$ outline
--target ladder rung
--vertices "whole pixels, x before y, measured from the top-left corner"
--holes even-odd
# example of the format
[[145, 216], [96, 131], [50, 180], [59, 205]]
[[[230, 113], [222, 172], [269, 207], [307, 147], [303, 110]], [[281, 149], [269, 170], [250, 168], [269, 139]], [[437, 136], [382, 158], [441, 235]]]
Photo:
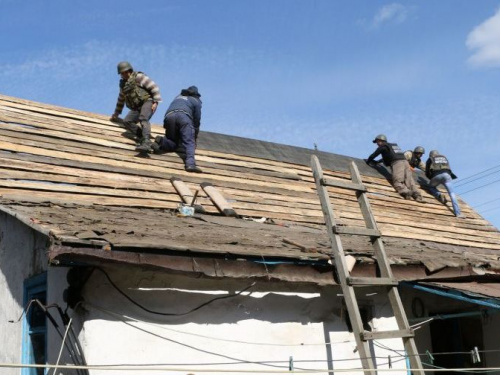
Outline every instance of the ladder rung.
[[357, 184], [352, 182], [348, 182], [340, 180], [336, 180], [331, 178], [321, 178], [320, 182], [322, 186], [329, 186], [343, 188], [362, 192], [366, 192], [367, 190], [365, 186], [361, 184]]
[[361, 338], [363, 341], [372, 340], [383, 339], [413, 337], [415, 336], [413, 330], [409, 329], [405, 330], [382, 331], [376, 332], [365, 331], [361, 333]]
[[336, 234], [343, 234], [360, 235], [374, 237], [381, 237], [381, 233], [377, 230], [375, 229], [356, 227], [334, 226], [333, 227], [333, 232]]
[[399, 286], [397, 279], [391, 278], [369, 277], [348, 277], [346, 281], [348, 285], [355, 286]]

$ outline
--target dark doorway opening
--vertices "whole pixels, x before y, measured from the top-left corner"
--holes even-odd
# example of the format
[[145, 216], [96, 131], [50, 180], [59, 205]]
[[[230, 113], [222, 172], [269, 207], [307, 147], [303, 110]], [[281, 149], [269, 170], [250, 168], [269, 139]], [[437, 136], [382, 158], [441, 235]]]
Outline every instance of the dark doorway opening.
[[[430, 325], [431, 332], [432, 350], [434, 358], [434, 366], [445, 368], [464, 368], [483, 367], [481, 363], [474, 363], [470, 353], [476, 346], [481, 352], [483, 341], [482, 321], [481, 317], [465, 317], [461, 318], [456, 318], [440, 320], [434, 320]], [[456, 372], [451, 371], [449, 372], [438, 372], [442, 375], [456, 375]], [[474, 372], [462, 372], [472, 374]]]

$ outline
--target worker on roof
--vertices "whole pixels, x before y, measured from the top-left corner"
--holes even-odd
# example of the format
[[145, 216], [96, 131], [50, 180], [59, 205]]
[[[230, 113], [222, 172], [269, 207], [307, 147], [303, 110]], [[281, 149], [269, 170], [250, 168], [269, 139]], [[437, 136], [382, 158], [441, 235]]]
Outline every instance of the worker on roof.
[[185, 169], [187, 172], [200, 173], [203, 171], [196, 166], [195, 153], [197, 139], [200, 127], [202, 103], [200, 99], [201, 96], [196, 86], [191, 86], [186, 89], [182, 89], [180, 94], [174, 98], [166, 112], [163, 125], [165, 129], [165, 137], [157, 136], [152, 146], [155, 153], [163, 151], [168, 152], [175, 151], [179, 146], [183, 146], [185, 150]]
[[421, 146], [417, 146], [413, 151], [409, 150], [403, 153], [405, 157], [409, 164], [412, 171], [416, 168], [417, 168], [425, 172], [425, 165], [423, 161], [421, 159], [423, 155], [424, 153], [425, 155], [425, 149]]
[[[111, 117], [111, 121], [117, 121], [125, 104], [130, 110], [123, 121], [124, 126], [135, 136], [139, 143], [135, 150], [142, 152], [146, 152], [151, 151], [151, 125], [149, 121], [156, 110], [159, 102], [162, 101], [159, 88], [156, 83], [143, 73], [134, 71], [130, 63], [126, 61], [121, 61], [117, 67], [118, 73], [121, 77], [119, 85], [120, 89], [115, 110]], [[138, 127], [137, 123], [141, 124]]]
[[426, 176], [430, 179], [429, 186], [429, 192], [441, 202], [441, 203], [446, 204], [447, 200], [443, 193], [440, 192], [437, 188], [438, 185], [443, 184], [448, 192], [451, 200], [454, 213], [456, 217], [462, 217], [458, 202], [453, 187], [452, 180], [457, 178], [455, 174], [452, 171], [448, 160], [445, 156], [440, 154], [438, 150], [432, 150], [426, 163]]
[[[366, 163], [371, 166], [375, 163], [383, 162], [386, 167], [391, 167], [392, 173], [392, 184], [395, 189], [403, 198], [408, 199], [412, 198], [419, 202], [423, 201], [422, 197], [413, 178], [412, 172], [401, 148], [395, 143], [387, 143], [387, 137], [383, 134], [378, 134], [372, 142], [377, 144], [378, 148], [366, 159]], [[382, 155], [382, 160], [375, 161], [375, 159], [378, 155]]]

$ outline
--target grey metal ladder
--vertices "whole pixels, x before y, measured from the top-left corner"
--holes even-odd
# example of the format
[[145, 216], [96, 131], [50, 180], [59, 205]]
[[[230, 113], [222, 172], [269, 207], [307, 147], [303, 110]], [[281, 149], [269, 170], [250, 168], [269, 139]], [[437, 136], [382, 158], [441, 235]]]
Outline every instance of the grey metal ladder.
[[[398, 290], [398, 281], [393, 276], [383, 243], [366, 194], [367, 190], [363, 184], [357, 166], [353, 161], [350, 165], [351, 182], [344, 181], [331, 178], [325, 178], [317, 156], [313, 155], [311, 159], [311, 165], [328, 233], [330, 238], [333, 255], [332, 261], [334, 262], [344, 298], [363, 368], [365, 372], [374, 375], [377, 371], [374, 359], [371, 355], [369, 343], [370, 340], [393, 338], [402, 338], [405, 350], [409, 358], [411, 370], [416, 375], [425, 375], [415, 343], [413, 331], [409, 325]], [[366, 287], [375, 286], [387, 287], [387, 293], [399, 330], [373, 332], [364, 330], [361, 316], [354, 288]], [[380, 277], [351, 277], [346, 261], [340, 235], [344, 234], [368, 236], [373, 246], [376, 260], [379, 269]], [[352, 190], [356, 192], [357, 199], [366, 227], [350, 227], [337, 225], [327, 188], [328, 186]]]

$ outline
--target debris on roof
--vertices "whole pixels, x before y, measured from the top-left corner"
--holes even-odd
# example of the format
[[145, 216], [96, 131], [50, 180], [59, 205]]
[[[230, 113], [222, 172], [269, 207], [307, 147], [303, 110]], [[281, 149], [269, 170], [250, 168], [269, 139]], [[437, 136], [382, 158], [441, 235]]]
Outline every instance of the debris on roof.
[[[57, 107], [0, 95], [0, 210], [16, 217], [36, 229], [50, 234], [53, 243], [51, 259], [71, 261], [71, 257], [100, 257], [125, 262], [168, 254], [173, 259], [189, 256], [218, 258], [222, 262], [252, 261], [259, 271], [272, 263], [297, 265], [301, 262], [331, 270], [328, 263], [330, 248], [309, 162], [312, 153], [319, 157], [327, 178], [349, 180], [348, 163], [355, 161], [359, 169], [390, 260], [396, 267], [395, 275], [403, 279], [438, 277], [480, 276], [478, 270], [488, 274], [500, 273], [500, 232], [460, 199], [464, 219], [455, 218], [450, 205], [445, 206], [423, 190], [424, 204], [401, 199], [384, 176], [357, 159], [324, 152], [201, 131], [196, 158], [204, 174], [185, 173], [182, 161], [176, 153], [138, 157], [134, 142], [118, 124], [110, 122], [107, 116]], [[340, 188], [328, 188], [339, 226], [365, 226], [354, 193]], [[371, 246], [366, 238], [347, 236], [344, 243], [345, 253], [356, 257], [358, 270], [373, 263]], [[204, 209], [191, 217], [179, 217], [176, 209], [192, 195], [175, 187], [173, 181], [181, 181], [190, 192], [199, 192], [195, 203]], [[225, 216], [202, 187], [212, 187], [233, 211], [238, 218]], [[153, 125], [153, 137], [164, 132], [161, 127]], [[413, 271], [417, 266], [426, 272]], [[407, 269], [398, 274], [400, 267]]]

